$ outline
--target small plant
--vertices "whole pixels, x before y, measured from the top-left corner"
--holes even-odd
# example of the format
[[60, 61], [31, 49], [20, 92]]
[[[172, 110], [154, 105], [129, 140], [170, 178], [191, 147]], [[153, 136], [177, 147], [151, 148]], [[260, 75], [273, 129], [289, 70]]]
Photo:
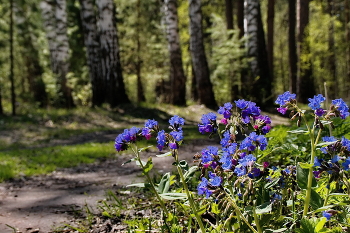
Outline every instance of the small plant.
[[[149, 187], [155, 196], [162, 210], [164, 223], [168, 230], [175, 232], [172, 223], [182, 212], [186, 212], [187, 219], [183, 221], [182, 230], [198, 230], [202, 232], [331, 232], [340, 232], [349, 229], [350, 220], [349, 209], [350, 185], [349, 175], [350, 165], [350, 141], [343, 136], [337, 139], [331, 135], [334, 125], [334, 118], [344, 119], [349, 116], [349, 108], [342, 99], [333, 100], [328, 110], [322, 107], [325, 98], [320, 94], [309, 99], [309, 106], [312, 111], [303, 110], [298, 107], [295, 94], [286, 92], [277, 98], [278, 112], [285, 114], [290, 111], [291, 120], [297, 120], [297, 127], [306, 126], [288, 132], [302, 136], [293, 139], [304, 138], [301, 143], [286, 139], [289, 135], [281, 133], [283, 140], [289, 143], [295, 148], [303, 148], [303, 156], [293, 155], [297, 150], [289, 150], [288, 158], [270, 158], [274, 154], [283, 153], [283, 147], [271, 148], [268, 144], [268, 139], [277, 143], [282, 140], [274, 140], [273, 135], [280, 136], [271, 129], [271, 121], [269, 117], [261, 114], [261, 110], [254, 102], [242, 100], [224, 104], [217, 112], [223, 117], [218, 120], [218, 114], [211, 112], [202, 116], [198, 125], [200, 134], [219, 135], [221, 146], [209, 146], [196, 155], [198, 165], [189, 167], [186, 161], [179, 161], [179, 153], [183, 139], [182, 127], [185, 123], [184, 119], [176, 115], [169, 120], [170, 133], [160, 129], [156, 120], [148, 120], [142, 129], [134, 127], [127, 129], [115, 139], [115, 147], [116, 151], [131, 149], [136, 156], [128, 162], [134, 161], [140, 166], [147, 180], [146, 184], [135, 184], [138, 186]], [[154, 183], [149, 174], [153, 166], [151, 157], [146, 161], [141, 160], [140, 153], [147, 148], [137, 148], [137, 141], [144, 139], [148, 140], [152, 137], [156, 137], [158, 150], [163, 152], [166, 148], [170, 151], [157, 156], [173, 156], [179, 181], [169, 173], [165, 174], [159, 183]], [[198, 179], [197, 190], [190, 190], [188, 184], [192, 178]], [[174, 204], [179, 207], [170, 212], [168, 207]], [[312, 116], [311, 122], [307, 116]], [[193, 175], [199, 173], [199, 178]]]

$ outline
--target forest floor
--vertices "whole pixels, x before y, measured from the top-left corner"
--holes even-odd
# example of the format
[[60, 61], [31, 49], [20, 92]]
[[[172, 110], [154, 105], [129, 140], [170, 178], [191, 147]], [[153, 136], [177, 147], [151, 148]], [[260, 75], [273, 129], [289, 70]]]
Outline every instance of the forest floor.
[[[117, 193], [124, 191], [126, 185], [142, 181], [140, 169], [131, 162], [123, 166], [121, 164], [132, 157], [128, 154], [122, 154], [114, 157], [98, 161], [92, 164], [82, 165], [76, 167], [59, 169], [49, 174], [29, 177], [24, 176], [1, 183], [0, 184], [0, 233], [20, 232], [25, 233], [68, 232], [74, 232], [67, 225], [77, 226], [77, 219], [83, 218], [86, 211], [98, 212], [98, 203], [102, 200], [106, 198], [106, 191], [110, 190]], [[38, 146], [47, 147], [55, 145], [78, 144], [82, 144], [88, 142], [109, 142], [114, 140], [120, 130], [110, 130], [83, 134], [64, 139], [55, 139]], [[204, 147], [216, 143], [211, 139], [202, 140], [193, 140], [181, 147], [181, 159], [185, 160], [191, 164], [195, 153], [201, 151]], [[150, 150], [141, 155], [146, 158], [152, 155], [154, 166], [153, 170], [162, 173], [172, 170], [172, 157], [159, 158], [154, 156], [158, 152]], [[273, 116], [275, 124], [288, 124], [288, 120], [277, 116]], [[13, 136], [10, 131], [5, 133], [10, 137], [18, 138], [17, 131], [13, 131]], [[114, 232], [123, 232], [123, 226], [119, 225], [114, 227]], [[198, 109], [192, 109], [200, 119], [202, 110]], [[92, 232], [105, 232], [97, 230]], [[128, 127], [132, 125], [124, 124]]]

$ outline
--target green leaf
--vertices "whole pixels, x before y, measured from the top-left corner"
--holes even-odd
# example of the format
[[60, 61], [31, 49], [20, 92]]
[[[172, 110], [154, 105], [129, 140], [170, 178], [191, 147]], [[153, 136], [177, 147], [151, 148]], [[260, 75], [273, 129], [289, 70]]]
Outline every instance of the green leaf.
[[189, 168], [188, 171], [185, 172], [184, 176], [185, 180], [186, 180], [198, 170], [198, 166], [193, 166]]
[[135, 157], [131, 159], [130, 159], [127, 161], [123, 163], [122, 162], [122, 166], [136, 160], [136, 157]]
[[215, 214], [219, 214], [220, 212], [219, 207], [218, 209], [218, 204], [216, 203], [212, 203], [211, 206], [211, 212]]
[[315, 220], [313, 219], [308, 219], [304, 218], [299, 222], [301, 223], [302, 231], [299, 232], [306, 233], [315, 233], [314, 228], [315, 230]]
[[142, 148], [141, 148], [137, 151], [141, 152], [146, 150], [152, 147], [155, 147], [152, 145]]
[[323, 228], [323, 227], [327, 221], [328, 220], [324, 217], [321, 218], [321, 219], [317, 224], [315, 228], [315, 232], [320, 232]]
[[181, 160], [178, 165], [183, 169], [187, 171], [189, 167], [187, 161], [183, 160]]
[[305, 169], [309, 169], [312, 168], [313, 165], [308, 163], [302, 163], [300, 162], [299, 164], [301, 168]]
[[270, 220], [273, 216], [272, 214], [264, 214], [259, 221], [260, 226], [262, 227], [267, 224], [268, 224]]
[[[300, 163], [298, 163], [297, 168], [297, 182], [298, 186], [302, 189], [306, 189], [307, 187], [309, 171], [309, 169], [303, 169], [300, 165]], [[312, 178], [312, 187], [316, 187], [317, 185], [317, 183], [313, 175]]]
[[155, 155], [158, 157], [167, 157], [172, 155], [172, 152], [170, 151], [168, 152], [163, 154]]
[[272, 211], [272, 204], [269, 202], [265, 202], [267, 203], [263, 203], [262, 205], [256, 207], [255, 212], [256, 210], [256, 214], [261, 214], [268, 213]]
[[177, 200], [181, 199], [183, 200], [187, 199], [187, 195], [184, 193], [163, 193], [159, 195], [164, 199], [169, 200]]
[[159, 184], [158, 185], [158, 193], [167, 193], [169, 190], [171, 179], [170, 173], [169, 172], [165, 174], [164, 174]]
[[147, 162], [145, 166], [144, 164], [144, 168], [143, 172], [146, 174], [150, 172], [150, 171], [153, 167], [153, 165], [152, 158], [150, 157]]
[[287, 131], [288, 133], [301, 134], [306, 134], [310, 133], [306, 130], [302, 130], [299, 129], [295, 130]]
[[132, 184], [125, 186], [128, 187], [139, 187], [144, 188], [145, 187], [145, 183], [134, 183], [136, 184]]
[[322, 207], [324, 202], [324, 201], [320, 195], [313, 189], [311, 189], [311, 194], [310, 205], [311, 205], [313, 209], [318, 209]]
[[273, 181], [266, 184], [265, 184], [264, 188], [267, 189], [268, 189], [274, 186], [278, 183], [280, 179], [279, 178], [275, 178]]

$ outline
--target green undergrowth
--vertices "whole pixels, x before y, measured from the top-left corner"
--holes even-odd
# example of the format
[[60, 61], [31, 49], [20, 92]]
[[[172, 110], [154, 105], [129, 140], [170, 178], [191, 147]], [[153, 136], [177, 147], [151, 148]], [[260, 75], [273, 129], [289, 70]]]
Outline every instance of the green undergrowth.
[[79, 145], [65, 146], [59, 146], [36, 149], [17, 149], [0, 152], [0, 182], [20, 176], [29, 176], [49, 173], [59, 168], [73, 167], [82, 164], [92, 163], [99, 159], [114, 157], [115, 154], [112, 141], [108, 143], [88, 143]]

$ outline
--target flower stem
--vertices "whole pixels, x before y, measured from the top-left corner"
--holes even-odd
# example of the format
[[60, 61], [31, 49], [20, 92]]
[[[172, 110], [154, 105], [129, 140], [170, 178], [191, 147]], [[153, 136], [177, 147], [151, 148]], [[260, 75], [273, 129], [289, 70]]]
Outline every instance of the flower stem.
[[189, 190], [185, 179], [183, 174], [182, 169], [179, 165], [177, 150], [176, 149], [175, 157], [176, 165], [178, 173], [180, 177], [181, 181], [183, 185], [183, 189], [184, 189], [188, 199], [191, 207], [193, 210], [194, 215], [200, 228], [202, 233], [206, 233], [205, 228], [201, 218], [198, 214], [198, 210], [193, 199], [192, 195]]
[[164, 212], [167, 218], [168, 216], [169, 218], [169, 213], [166, 207], [165, 206], [163, 199], [162, 199], [157, 191], [153, 182], [151, 178], [148, 173], [148, 172], [145, 171], [145, 166], [144, 166], [142, 161], [141, 160], [139, 151], [136, 145], [134, 146], [136, 147], [132, 147], [132, 149], [133, 153], [136, 155], [136, 158], [139, 163], [144, 175], [146, 176], [146, 178], [150, 185], [152, 190], [159, 202], [161, 207]]
[[254, 218], [258, 233], [263, 233], [263, 232], [260, 225], [259, 219], [257, 213], [256, 215], [255, 206], [253, 209], [253, 214]]

